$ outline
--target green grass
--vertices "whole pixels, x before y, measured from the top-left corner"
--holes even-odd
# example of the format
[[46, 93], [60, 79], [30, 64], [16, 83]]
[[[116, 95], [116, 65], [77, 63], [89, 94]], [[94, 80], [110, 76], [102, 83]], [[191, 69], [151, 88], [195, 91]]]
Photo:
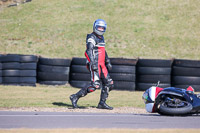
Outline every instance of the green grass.
[[[3, 107], [9, 108], [20, 107], [50, 107], [57, 108], [62, 107], [71, 108], [71, 101], [69, 100], [69, 96], [74, 93], [75, 93], [80, 89], [76, 89], [69, 86], [50, 86], [38, 85], [37, 87], [7, 86], [0, 86], [0, 108]], [[144, 92], [115, 91], [111, 91], [109, 97], [107, 101], [108, 104], [114, 107], [131, 107], [144, 108], [144, 104], [142, 98], [142, 93]], [[100, 90], [96, 90], [96, 91], [84, 97], [79, 100], [78, 104], [83, 107], [96, 107], [98, 104], [100, 97]]]
[[[49, 57], [59, 57], [63, 58], [84, 57], [86, 34], [92, 32], [92, 27], [94, 20], [101, 18], [106, 20], [108, 27], [105, 34], [106, 44], [106, 49], [110, 57], [147, 58], [167, 59], [174, 58], [200, 59], [200, 11], [200, 0], [166, 0], [162, 1], [154, 0], [131, 0], [127, 1], [121, 0], [89, 0], [85, 1], [81, 0], [35, 0], [29, 3], [10, 8], [4, 8], [0, 7], [0, 54], [5, 53], [31, 54]], [[45, 86], [31, 87], [22, 87], [0, 86], [0, 107], [58, 107], [52, 103], [64, 103], [67, 107], [70, 103], [68, 98], [70, 94], [74, 93], [78, 90], [71, 87], [49, 87]], [[142, 92], [112, 91], [109, 97], [108, 103], [115, 107], [121, 107], [125, 106], [136, 107], [144, 107], [141, 97]], [[89, 95], [85, 98], [81, 99], [79, 103], [84, 106], [97, 106], [99, 99], [100, 91], [97, 90], [94, 94]]]
[[153, 0], [131, 0], [127, 1], [121, 0], [89, 0], [85, 1], [79, 0], [61, 0], [57, 1], [53, 0], [35, 0], [29, 3], [10, 8], [4, 8], [0, 10], [0, 53], [8, 53], [31, 54], [40, 55], [48, 57], [55, 57], [70, 58], [75, 56], [80, 57], [84, 57], [86, 34], [92, 32], [92, 26], [95, 19], [101, 18], [106, 20], [108, 25], [107, 32], [105, 33], [106, 45], [106, 49], [110, 57], [147, 58], [167, 58], [165, 59], [174, 58], [200, 59], [200, 22], [200, 0], [167, 0], [163, 1]]

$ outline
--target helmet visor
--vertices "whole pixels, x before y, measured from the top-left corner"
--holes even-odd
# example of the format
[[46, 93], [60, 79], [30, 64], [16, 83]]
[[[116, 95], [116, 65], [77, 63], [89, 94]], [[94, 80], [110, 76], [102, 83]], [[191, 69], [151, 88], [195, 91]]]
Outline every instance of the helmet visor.
[[96, 30], [103, 32], [107, 31], [106, 30], [106, 27], [97, 25], [96, 28]]

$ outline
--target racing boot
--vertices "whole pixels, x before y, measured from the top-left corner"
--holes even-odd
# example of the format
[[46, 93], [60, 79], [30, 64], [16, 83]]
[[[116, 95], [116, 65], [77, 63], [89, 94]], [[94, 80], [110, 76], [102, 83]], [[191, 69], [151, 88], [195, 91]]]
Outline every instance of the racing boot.
[[75, 94], [72, 94], [70, 97], [70, 99], [72, 103], [73, 108], [78, 108], [78, 107], [77, 103], [80, 97], [83, 97], [87, 95], [87, 90], [83, 88], [84, 89], [82, 89]]
[[108, 87], [104, 87], [103, 89], [102, 87], [101, 94], [100, 101], [97, 107], [99, 109], [105, 109], [112, 110], [113, 108], [114, 107], [110, 107], [110, 106], [106, 104], [106, 98], [107, 100], [109, 93], [108, 95], [109, 89]]

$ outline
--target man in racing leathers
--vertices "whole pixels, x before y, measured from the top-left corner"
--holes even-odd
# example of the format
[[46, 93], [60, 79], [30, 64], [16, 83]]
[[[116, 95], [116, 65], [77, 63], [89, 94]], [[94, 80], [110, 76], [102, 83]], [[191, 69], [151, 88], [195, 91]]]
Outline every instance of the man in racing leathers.
[[86, 96], [87, 94], [92, 92], [96, 90], [96, 89], [100, 89], [100, 83], [102, 80], [102, 87], [101, 92], [100, 101], [97, 107], [97, 108], [102, 109], [107, 109], [111, 110], [114, 108], [109, 106], [105, 103], [107, 98], [108, 98], [109, 92], [114, 87], [113, 82], [108, 73], [108, 69], [109, 70], [113, 69], [105, 49], [105, 44], [103, 35], [106, 31], [107, 25], [105, 21], [101, 19], [97, 19], [94, 23], [93, 27], [93, 31], [92, 33], [87, 35], [86, 42], [86, 46], [87, 48], [85, 52], [85, 55], [87, 59], [87, 66], [91, 74], [91, 83], [88, 87], [83, 88], [75, 94], [70, 95], [70, 99], [72, 103], [73, 108], [78, 108], [77, 103], [79, 98], [82, 97]]

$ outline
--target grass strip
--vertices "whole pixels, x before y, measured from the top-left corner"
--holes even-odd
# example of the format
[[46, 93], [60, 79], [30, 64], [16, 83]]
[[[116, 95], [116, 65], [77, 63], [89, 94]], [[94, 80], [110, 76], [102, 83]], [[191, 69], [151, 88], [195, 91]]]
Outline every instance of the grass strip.
[[[37, 87], [17, 86], [0, 86], [0, 108], [7, 108], [28, 107], [33, 107], [54, 108], [70, 108], [71, 106], [71, 101], [69, 100], [69, 96], [74, 93], [75, 93], [80, 90], [79, 89], [68, 86], [70, 85], [64, 86], [55, 86], [37, 85]], [[114, 90], [112, 91], [111, 91], [109, 96], [107, 100], [107, 102], [110, 106], [117, 107], [129, 107], [144, 108], [144, 104], [141, 97], [142, 97], [143, 92], [133, 91], [118, 91]], [[95, 92], [91, 93], [90, 93], [86, 96], [80, 99], [78, 103], [81, 107], [96, 107], [100, 99], [100, 90], [96, 90]]]

